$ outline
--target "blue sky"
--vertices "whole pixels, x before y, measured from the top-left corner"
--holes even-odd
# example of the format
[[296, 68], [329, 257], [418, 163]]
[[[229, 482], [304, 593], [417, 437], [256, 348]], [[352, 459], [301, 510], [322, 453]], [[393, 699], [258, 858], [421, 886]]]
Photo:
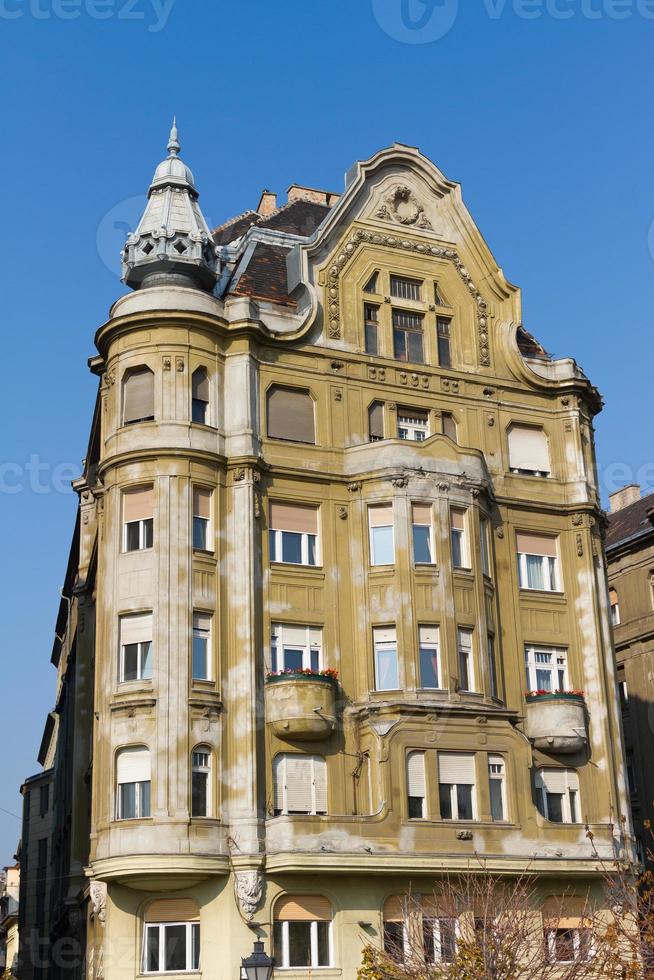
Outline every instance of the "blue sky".
[[654, 39], [654, 3], [647, 0], [344, 0], [0, 0], [0, 38], [4, 174], [1, 396], [4, 424], [0, 441], [0, 608], [3, 647], [0, 864], [10, 861], [19, 835], [19, 780], [37, 770], [36, 756], [46, 713], [54, 704], [54, 670], [49, 665], [54, 623], [74, 518], [76, 498], [63, 490], [84, 457], [96, 385], [85, 364], [110, 303], [122, 293], [115, 262], [126, 227], [135, 221], [156, 162], [162, 157], [172, 114], [178, 116], [185, 160], [195, 172], [205, 214], [213, 224], [256, 204], [263, 186], [283, 193], [292, 181], [339, 190], [347, 167], [395, 140], [418, 146], [463, 187], [464, 199], [509, 279], [522, 287], [525, 323], [555, 355], [574, 355], [606, 397], [606, 410], [597, 422], [599, 461], [605, 487], [635, 478], [654, 487], [654, 454], [650, 440], [651, 346], [654, 270], [650, 241], [654, 210], [651, 56]]

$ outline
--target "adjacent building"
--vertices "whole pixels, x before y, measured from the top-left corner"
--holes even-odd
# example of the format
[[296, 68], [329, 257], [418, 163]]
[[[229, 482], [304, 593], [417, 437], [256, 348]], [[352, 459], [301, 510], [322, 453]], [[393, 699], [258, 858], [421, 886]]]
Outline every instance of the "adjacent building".
[[12, 866], [5, 867], [0, 875], [0, 976], [5, 980], [13, 980], [17, 975], [19, 947], [18, 938], [18, 923], [20, 871], [19, 864]]
[[[50, 938], [78, 937], [87, 977], [124, 980], [143, 974], [200, 973], [208, 980], [238, 977], [241, 959], [259, 938], [288, 977], [355, 976], [365, 942], [381, 943], [396, 934], [400, 895], [430, 890], [440, 873], [466, 869], [479, 855], [493, 872], [537, 874], [542, 901], [567, 893], [600, 895], [602, 878], [587, 828], [603, 860], [629, 855], [632, 846], [591, 421], [602, 407], [599, 394], [572, 359], [553, 360], [521, 324], [520, 291], [508, 282], [463, 203], [461, 190], [416, 149], [396, 144], [351, 168], [342, 194], [293, 185], [283, 205], [267, 190], [256, 207], [209, 231], [175, 129], [150, 187], [145, 214], [122, 254], [127, 287], [96, 334], [98, 398], [83, 475], [75, 484], [81, 504], [57, 631], [59, 693], [50, 726], [54, 835]], [[435, 925], [429, 955], [447, 955]]]
[[651, 762], [652, 747], [654, 743], [654, 493], [642, 497], [639, 485], [629, 485], [611, 496], [611, 509], [606, 539], [611, 615], [614, 631], [620, 701], [626, 746], [627, 780], [638, 850], [641, 858], [651, 865], [653, 845], [651, 827], [654, 821], [654, 775]]

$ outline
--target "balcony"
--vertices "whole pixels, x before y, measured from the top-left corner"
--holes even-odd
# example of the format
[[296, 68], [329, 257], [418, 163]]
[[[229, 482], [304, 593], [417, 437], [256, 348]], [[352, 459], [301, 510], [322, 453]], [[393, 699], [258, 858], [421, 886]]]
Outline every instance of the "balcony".
[[527, 694], [526, 727], [526, 734], [536, 748], [552, 754], [574, 754], [585, 748], [588, 741], [586, 709], [584, 697], [581, 693], [535, 693]]
[[289, 741], [298, 740], [315, 741], [328, 738], [336, 727], [336, 702], [338, 687], [335, 672], [325, 673], [298, 673], [270, 674], [266, 680], [265, 697], [266, 720], [278, 737]]

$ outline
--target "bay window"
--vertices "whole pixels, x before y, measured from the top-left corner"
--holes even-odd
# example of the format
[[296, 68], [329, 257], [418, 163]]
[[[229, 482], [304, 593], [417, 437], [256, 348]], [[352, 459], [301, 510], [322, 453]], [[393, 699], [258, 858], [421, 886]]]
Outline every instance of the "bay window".
[[406, 763], [408, 817], [412, 819], [423, 819], [427, 816], [426, 807], [425, 753], [421, 751], [413, 751], [408, 753]]
[[470, 562], [466, 528], [467, 513], [465, 509], [459, 508], [452, 508], [450, 513], [451, 527], [451, 538], [452, 564], [454, 568], [470, 568]]
[[204, 551], [213, 551], [210, 534], [212, 493], [209, 489], [200, 487], [194, 486], [192, 495], [193, 499], [193, 528], [192, 541], [194, 549]]
[[502, 756], [494, 755], [489, 755], [488, 760], [489, 784], [489, 790], [491, 813], [491, 817], [493, 821], [505, 821], [507, 817], [506, 792], [506, 781], [505, 764]]
[[192, 680], [211, 680], [211, 626], [212, 618], [210, 614], [196, 612], [193, 616], [192, 643]]
[[476, 690], [473, 647], [473, 630], [469, 628], [458, 628], [457, 633], [459, 680], [459, 690], [467, 692]]

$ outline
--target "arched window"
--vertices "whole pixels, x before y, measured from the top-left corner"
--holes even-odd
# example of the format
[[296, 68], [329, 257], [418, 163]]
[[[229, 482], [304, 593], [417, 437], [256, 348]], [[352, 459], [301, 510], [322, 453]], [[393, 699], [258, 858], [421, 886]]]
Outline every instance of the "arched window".
[[155, 974], [160, 973], [178, 973], [196, 971], [200, 969], [200, 918], [199, 909], [194, 900], [187, 898], [158, 899], [149, 904], [145, 913], [142, 964], [143, 973]]
[[196, 423], [209, 424], [209, 381], [207, 371], [205, 367], [199, 367], [193, 372], [192, 379], [192, 421]]
[[620, 607], [618, 594], [616, 590], [612, 588], [609, 592], [611, 621], [613, 626], [617, 626], [620, 625]]
[[313, 399], [308, 391], [274, 385], [269, 389], [267, 397], [267, 429], [269, 438], [279, 439], [303, 443], [315, 444], [315, 427]]
[[191, 796], [191, 817], [207, 817], [211, 815], [212, 806], [211, 777], [211, 761], [212, 755], [210, 747], [205, 745], [199, 745], [192, 751]]
[[543, 430], [537, 427], [514, 424], [508, 429], [509, 467], [512, 473], [535, 476], [549, 477], [551, 468], [548, 440]]
[[120, 820], [135, 819], [149, 817], [151, 812], [151, 768], [150, 753], [147, 747], [137, 746], [122, 749], [118, 751], [116, 765], [116, 819]]
[[279, 899], [275, 906], [273, 928], [275, 962], [281, 968], [311, 968], [328, 967], [332, 965], [332, 910], [330, 902], [322, 896], [314, 895], [290, 896]]
[[154, 374], [146, 365], [127, 369], [123, 377], [123, 425], [132, 424], [145, 421], [150, 421], [154, 419]]

